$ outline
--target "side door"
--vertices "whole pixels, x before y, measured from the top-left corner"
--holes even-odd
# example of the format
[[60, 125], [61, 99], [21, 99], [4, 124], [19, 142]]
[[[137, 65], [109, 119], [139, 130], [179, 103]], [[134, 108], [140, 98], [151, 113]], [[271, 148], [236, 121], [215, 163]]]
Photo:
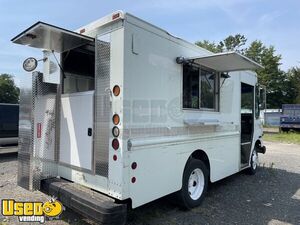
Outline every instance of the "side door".
[[245, 83], [241, 83], [241, 168], [247, 167], [249, 164], [251, 149], [253, 136], [254, 126], [254, 86]]

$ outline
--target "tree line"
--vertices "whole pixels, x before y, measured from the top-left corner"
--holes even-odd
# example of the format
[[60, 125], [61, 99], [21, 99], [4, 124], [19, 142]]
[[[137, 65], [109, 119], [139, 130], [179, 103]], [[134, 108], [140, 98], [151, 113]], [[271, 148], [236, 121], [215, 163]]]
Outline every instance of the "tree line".
[[1, 74], [0, 77], [0, 103], [10, 103], [15, 104], [19, 103], [19, 97], [20, 91], [18, 87], [17, 87], [15, 83], [12, 75], [6, 74]]
[[266, 86], [267, 98], [267, 108], [281, 108], [282, 104], [300, 104], [300, 67], [293, 67], [286, 71], [281, 70], [280, 67], [282, 58], [281, 55], [277, 54], [274, 46], [266, 46], [261, 40], [256, 40], [247, 45], [247, 38], [243, 35], [237, 34], [235, 35], [230, 35], [218, 43], [213, 42], [206, 40], [196, 42], [195, 44], [214, 53], [226, 52], [231, 51], [235, 51], [248, 57], [256, 62], [261, 64], [264, 68], [256, 70], [259, 83]]

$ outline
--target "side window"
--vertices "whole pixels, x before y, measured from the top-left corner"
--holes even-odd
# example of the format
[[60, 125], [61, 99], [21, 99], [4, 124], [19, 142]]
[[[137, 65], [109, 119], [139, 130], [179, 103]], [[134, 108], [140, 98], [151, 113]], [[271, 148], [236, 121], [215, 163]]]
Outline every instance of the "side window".
[[183, 67], [183, 108], [186, 108], [199, 109], [199, 68], [191, 66], [185, 65]]
[[183, 65], [183, 108], [188, 109], [198, 109], [214, 111], [218, 111], [218, 93], [219, 77], [216, 71], [206, 68], [201, 68], [196, 66], [190, 65]]
[[255, 117], [257, 120], [260, 116], [260, 106], [259, 108], [260, 102], [260, 92], [259, 87], [260, 86], [256, 85], [255, 92], [256, 93], [255, 96]]
[[241, 113], [244, 114], [253, 114], [254, 107], [254, 87], [250, 85], [243, 83], [241, 83]]
[[216, 76], [217, 78], [215, 71], [211, 70], [209, 70], [201, 69], [201, 108], [212, 109], [216, 109], [216, 85]]

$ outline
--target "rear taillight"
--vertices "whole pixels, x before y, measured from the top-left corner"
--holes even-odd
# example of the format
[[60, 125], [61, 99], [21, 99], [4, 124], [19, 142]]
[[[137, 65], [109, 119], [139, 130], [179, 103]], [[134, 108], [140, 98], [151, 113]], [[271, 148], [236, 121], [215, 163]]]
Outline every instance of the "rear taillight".
[[131, 167], [134, 171], [137, 167], [137, 164], [138, 163], [134, 162], [131, 164]]
[[116, 139], [113, 139], [112, 144], [113, 149], [116, 150], [119, 148], [119, 143], [118, 139], [114, 138]]
[[131, 180], [132, 183], [135, 183], [136, 181], [136, 177], [132, 177]]

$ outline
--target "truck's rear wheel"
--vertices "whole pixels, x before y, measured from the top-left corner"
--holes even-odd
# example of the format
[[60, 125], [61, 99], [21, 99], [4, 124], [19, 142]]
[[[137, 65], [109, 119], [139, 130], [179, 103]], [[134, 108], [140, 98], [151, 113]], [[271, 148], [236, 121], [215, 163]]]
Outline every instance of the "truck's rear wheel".
[[195, 159], [190, 159], [187, 164], [183, 173], [182, 188], [177, 194], [178, 198], [180, 201], [181, 205], [188, 209], [193, 208], [200, 205], [207, 191], [209, 173], [205, 165], [202, 161]]

